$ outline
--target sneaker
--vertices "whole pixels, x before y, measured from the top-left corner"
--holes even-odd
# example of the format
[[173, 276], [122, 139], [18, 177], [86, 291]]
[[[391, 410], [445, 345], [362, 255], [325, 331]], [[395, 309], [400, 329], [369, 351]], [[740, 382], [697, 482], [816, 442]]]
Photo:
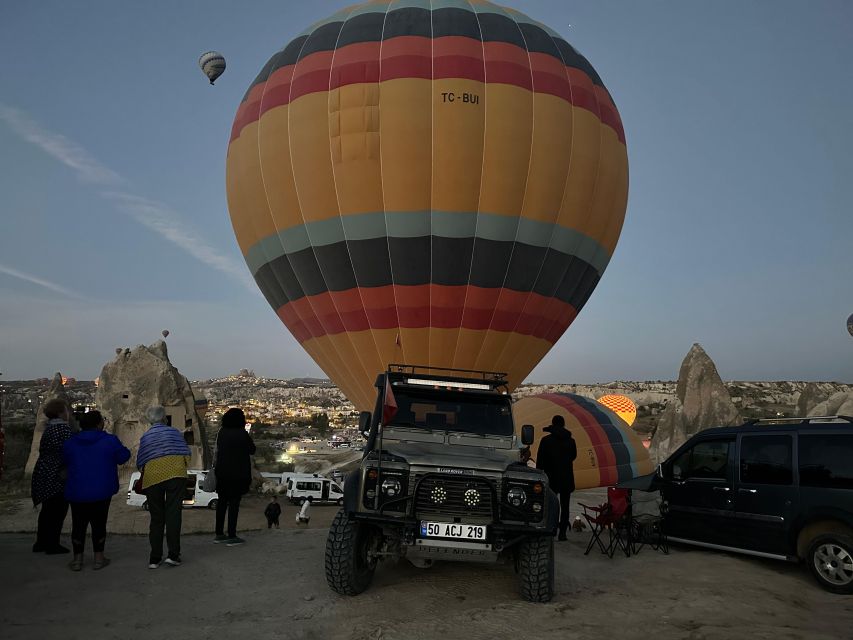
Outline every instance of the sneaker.
[[567, 536], [565, 532], [561, 532], [558, 537], [558, 541], [567, 541]]
[[237, 536], [233, 536], [235, 537], [228, 538], [225, 542], [227, 547], [242, 545], [247, 541]]
[[225, 535], [216, 535], [213, 541], [213, 543], [218, 544], [226, 542], [229, 540], [229, 537]]
[[148, 568], [151, 569], [158, 569], [162, 562], [161, 560], [151, 560], [149, 563]]
[[170, 558], [172, 557], [165, 559], [165, 564], [166, 564], [173, 567], [177, 567], [181, 566], [182, 562], [181, 562], [180, 558]]

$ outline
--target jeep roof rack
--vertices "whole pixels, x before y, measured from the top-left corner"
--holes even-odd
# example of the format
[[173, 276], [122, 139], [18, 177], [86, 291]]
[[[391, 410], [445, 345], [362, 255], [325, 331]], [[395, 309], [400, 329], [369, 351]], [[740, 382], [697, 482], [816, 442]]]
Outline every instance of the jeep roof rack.
[[508, 386], [507, 373], [476, 370], [458, 369], [446, 367], [434, 367], [422, 365], [388, 364], [388, 373], [406, 376], [421, 376], [431, 380], [443, 380], [462, 383], [475, 381], [495, 389]]
[[827, 416], [793, 417], [757, 418], [746, 420], [743, 426], [768, 424], [769, 425], [795, 423], [803, 423], [822, 422], [830, 420], [841, 420], [853, 423], [853, 417], [842, 415], [831, 415]]

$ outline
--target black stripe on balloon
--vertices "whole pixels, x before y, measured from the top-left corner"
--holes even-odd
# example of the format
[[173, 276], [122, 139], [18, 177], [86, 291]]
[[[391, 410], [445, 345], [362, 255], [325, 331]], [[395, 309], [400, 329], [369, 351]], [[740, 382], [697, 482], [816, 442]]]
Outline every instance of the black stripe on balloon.
[[405, 8], [389, 11], [386, 17], [383, 36], [383, 40], [388, 40], [392, 38], [403, 36], [416, 36], [428, 38], [432, 38], [432, 31], [430, 19], [430, 10], [419, 8]]
[[527, 48], [525, 41], [519, 29], [519, 25], [512, 19], [502, 15], [490, 13], [478, 14], [483, 41], [488, 42], [503, 42], [513, 44], [523, 49]]
[[[465, 239], [423, 236], [415, 238], [381, 238], [343, 242], [306, 249], [276, 258], [259, 269], [255, 277], [265, 296], [281, 297], [279, 306], [306, 295], [311, 296], [330, 291], [344, 291], [357, 287], [378, 287], [392, 284], [414, 286], [428, 284], [451, 286], [471, 285], [484, 288], [505, 288], [523, 292], [532, 291], [545, 297], [554, 297], [579, 309], [585, 303], [600, 278], [597, 271], [581, 259], [555, 250], [506, 241], [495, 241], [478, 238], [470, 270], [466, 268], [474, 239]], [[512, 264], [543, 264], [539, 274], [523, 268], [507, 270], [510, 253], [513, 257]], [[389, 248], [393, 267], [393, 282], [388, 258]], [[356, 264], [357, 280], [352, 264]], [[431, 255], [437, 258], [430, 262]]]
[[341, 21], [325, 24], [318, 28], [310, 34], [304, 46], [298, 56], [297, 62], [305, 57], [314, 53], [334, 50], [340, 34], [343, 22]]
[[379, 42], [382, 40], [383, 26], [385, 13], [372, 13], [362, 14], [349, 19], [345, 22], [340, 34], [336, 49], [352, 44], [364, 42]]
[[457, 36], [468, 37], [477, 40], [481, 40], [480, 30], [477, 15], [470, 11], [462, 9], [452, 8], [442, 8], [432, 11], [432, 37], [437, 38], [449, 36]]
[[[443, 8], [432, 11], [431, 22], [428, 10], [419, 8], [401, 8], [387, 13], [375, 12], [357, 16], [348, 21], [343, 33], [340, 28], [344, 23], [340, 21], [323, 25], [309, 36], [301, 36], [287, 45], [281, 55], [273, 56], [271, 68], [262, 70], [249, 89], [261, 82], [277, 69], [292, 64], [313, 53], [333, 50], [338, 46], [368, 41], [387, 40], [395, 37], [411, 35], [424, 37], [461, 36], [483, 41], [511, 43], [530, 51], [548, 54], [569, 66], [585, 72], [595, 84], [604, 87], [600, 77], [589, 62], [562, 38], [553, 38], [540, 27], [527, 23], [518, 23], [505, 16], [487, 12], [475, 14], [468, 10], [452, 8]], [[380, 37], [376, 35], [376, 25], [383, 22], [384, 17], [384, 32], [379, 28]], [[354, 23], [353, 32], [349, 27], [350, 22]], [[357, 37], [357, 32], [364, 34], [362, 38]]]

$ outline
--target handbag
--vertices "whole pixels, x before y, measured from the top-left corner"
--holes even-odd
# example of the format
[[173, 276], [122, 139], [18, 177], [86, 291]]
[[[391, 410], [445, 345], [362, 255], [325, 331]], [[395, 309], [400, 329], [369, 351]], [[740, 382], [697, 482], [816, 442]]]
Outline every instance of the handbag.
[[143, 489], [144, 466], [143, 469], [138, 479], [134, 481], [133, 486], [133, 490], [135, 494], [145, 495]]

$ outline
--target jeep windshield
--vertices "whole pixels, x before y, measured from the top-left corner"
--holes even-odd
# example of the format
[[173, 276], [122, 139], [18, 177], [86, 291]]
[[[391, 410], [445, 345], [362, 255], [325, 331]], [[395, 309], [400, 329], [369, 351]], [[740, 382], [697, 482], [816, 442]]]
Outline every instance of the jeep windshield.
[[397, 411], [388, 426], [413, 427], [432, 431], [436, 430], [449, 431], [481, 435], [493, 435], [508, 436], [513, 435], [513, 426], [510, 396], [491, 393], [483, 393], [464, 391], [457, 392], [395, 385], [393, 391], [397, 406]]

